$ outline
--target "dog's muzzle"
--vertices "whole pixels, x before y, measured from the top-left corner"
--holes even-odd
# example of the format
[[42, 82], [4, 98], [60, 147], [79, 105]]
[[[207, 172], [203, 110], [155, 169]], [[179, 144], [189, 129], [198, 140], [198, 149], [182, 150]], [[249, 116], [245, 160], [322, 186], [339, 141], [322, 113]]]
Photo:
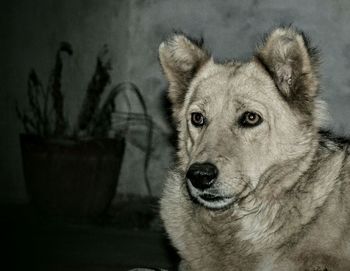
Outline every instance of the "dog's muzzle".
[[214, 165], [210, 163], [206, 162], [207, 163], [195, 163], [190, 166], [186, 174], [187, 184], [188, 191], [190, 195], [194, 202], [198, 203], [209, 209], [221, 209], [226, 207], [234, 201], [234, 197], [223, 195], [215, 186], [219, 173], [218, 168]]

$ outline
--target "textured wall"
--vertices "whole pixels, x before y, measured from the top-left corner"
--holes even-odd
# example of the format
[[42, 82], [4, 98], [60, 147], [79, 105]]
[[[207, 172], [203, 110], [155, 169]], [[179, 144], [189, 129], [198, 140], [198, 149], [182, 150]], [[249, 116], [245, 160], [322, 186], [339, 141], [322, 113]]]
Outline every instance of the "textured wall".
[[[217, 59], [236, 58], [245, 59], [250, 56], [263, 33], [281, 23], [292, 23], [309, 34], [314, 44], [321, 48], [323, 64], [321, 69], [323, 97], [329, 104], [329, 110], [333, 119], [331, 126], [343, 133], [350, 133], [350, 81], [349, 77], [350, 59], [350, 33], [348, 29], [350, 22], [350, 2], [346, 0], [331, 1], [310, 0], [285, 1], [269, 0], [262, 1], [188, 0], [134, 0], [114, 1], [82, 0], [72, 1], [34, 0], [32, 1], [9, 1], [3, 5], [0, 21], [1, 40], [0, 45], [1, 64], [0, 119], [1, 136], [0, 149], [0, 200], [22, 201], [26, 199], [25, 187], [23, 180], [18, 135], [22, 127], [15, 114], [14, 107], [15, 99], [23, 106], [26, 104], [26, 79], [29, 69], [34, 67], [45, 83], [53, 63], [55, 52], [60, 41], [69, 41], [73, 46], [75, 53], [73, 57], [65, 59], [65, 65], [63, 73], [63, 89], [67, 100], [66, 113], [72, 121], [75, 117], [86, 87], [94, 68], [96, 54], [105, 43], [110, 45], [114, 68], [112, 72], [113, 84], [126, 80], [134, 82], [140, 87], [146, 98], [146, 102], [157, 125], [156, 146], [151, 162], [149, 174], [154, 194], [159, 194], [166, 170], [171, 160], [172, 149], [167, 139], [170, 130], [164, 109], [164, 92], [166, 85], [161, 73], [157, 59], [157, 46], [173, 29], [180, 29], [196, 37], [203, 36], [207, 46]], [[128, 157], [123, 166], [122, 174], [118, 190], [122, 192], [146, 193], [142, 175], [143, 153], [129, 143], [127, 150]]]

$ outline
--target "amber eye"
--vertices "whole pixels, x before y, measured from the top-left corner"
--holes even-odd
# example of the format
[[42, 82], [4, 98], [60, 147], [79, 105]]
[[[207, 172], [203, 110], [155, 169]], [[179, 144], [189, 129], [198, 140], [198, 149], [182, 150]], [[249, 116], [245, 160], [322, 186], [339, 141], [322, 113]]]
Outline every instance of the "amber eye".
[[263, 122], [262, 118], [258, 113], [252, 112], [245, 112], [241, 117], [239, 122], [242, 127], [248, 128], [252, 127], [257, 126]]
[[199, 127], [203, 126], [204, 125], [206, 120], [204, 116], [200, 113], [199, 112], [195, 112], [191, 114], [191, 122], [194, 126]]

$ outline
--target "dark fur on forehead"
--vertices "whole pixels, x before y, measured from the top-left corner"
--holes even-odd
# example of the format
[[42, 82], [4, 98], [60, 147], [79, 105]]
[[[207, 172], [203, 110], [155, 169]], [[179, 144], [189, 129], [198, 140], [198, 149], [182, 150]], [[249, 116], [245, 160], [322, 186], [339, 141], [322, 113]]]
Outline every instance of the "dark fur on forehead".
[[[295, 109], [308, 116], [312, 116], [314, 105], [313, 101], [318, 92], [318, 85], [319, 77], [318, 73], [319, 59], [319, 54], [317, 49], [311, 46], [310, 40], [305, 33], [292, 26], [284, 26], [276, 29], [268, 34], [264, 35], [262, 44], [255, 57], [257, 61], [266, 71], [270, 75], [283, 98]], [[300, 44], [300, 37], [302, 40], [302, 44]]]

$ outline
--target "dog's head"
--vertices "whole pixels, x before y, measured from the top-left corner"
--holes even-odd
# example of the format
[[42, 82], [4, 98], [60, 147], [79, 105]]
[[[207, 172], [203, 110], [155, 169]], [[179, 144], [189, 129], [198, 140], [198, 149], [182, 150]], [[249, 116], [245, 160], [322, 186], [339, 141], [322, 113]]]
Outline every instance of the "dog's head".
[[316, 97], [318, 89], [317, 69], [318, 65], [314, 50], [309, 47], [304, 35], [291, 28], [278, 28], [268, 35], [263, 45], [259, 47], [256, 54], [249, 62], [243, 63], [238, 62], [216, 63], [200, 43], [179, 34], [162, 43], [159, 48], [159, 58], [165, 74], [169, 82], [169, 98], [172, 104], [173, 116], [179, 130], [179, 168], [183, 175], [189, 192], [194, 200], [211, 209], [224, 208], [241, 199], [268, 180], [282, 178], [295, 170], [293, 166], [310, 156], [317, 134]]

